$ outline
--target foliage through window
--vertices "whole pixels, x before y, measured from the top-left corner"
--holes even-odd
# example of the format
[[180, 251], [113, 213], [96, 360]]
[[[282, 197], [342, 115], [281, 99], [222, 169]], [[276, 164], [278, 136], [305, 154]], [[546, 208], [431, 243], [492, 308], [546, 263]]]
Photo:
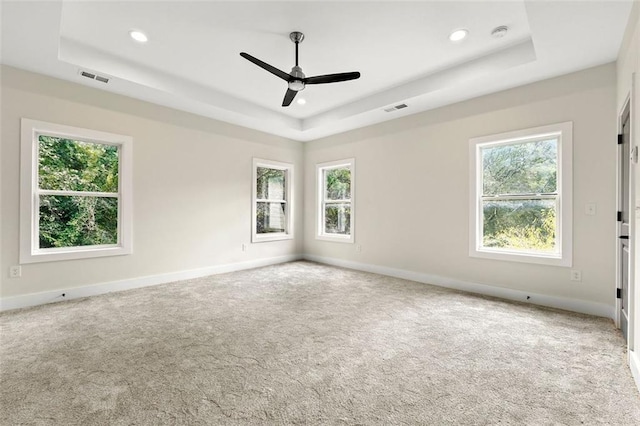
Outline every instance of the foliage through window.
[[130, 221], [130, 205], [127, 191], [123, 190], [123, 170], [127, 181], [130, 174], [127, 168], [129, 152], [131, 139], [127, 137], [24, 119], [23, 124], [23, 155], [22, 212], [26, 226], [21, 229], [22, 237], [21, 262], [29, 262], [130, 253], [129, 231]]
[[482, 159], [482, 181], [483, 247], [488, 247], [513, 250], [536, 251], [547, 253], [557, 253], [556, 213], [558, 196], [557, 185], [557, 138], [526, 142], [503, 145], [480, 147]]
[[254, 220], [252, 242], [292, 238], [291, 227], [291, 181], [293, 174], [293, 165], [286, 163], [275, 162], [267, 160], [254, 159], [254, 188], [253, 192]]
[[[472, 154], [475, 167], [475, 193], [473, 198], [472, 239], [476, 243], [471, 247], [473, 256], [479, 252], [521, 256], [518, 260], [525, 260], [527, 256], [561, 260], [566, 257], [570, 245], [566, 244], [566, 235], [563, 243], [563, 233], [570, 235], [570, 216], [565, 213], [564, 218], [567, 223], [563, 223], [562, 214], [570, 205], [570, 187], [561, 188], [562, 176], [566, 182], [570, 171], [570, 136], [570, 124], [550, 132], [548, 128], [538, 130], [547, 130], [537, 135], [535, 130], [520, 132], [514, 137], [503, 139], [506, 134], [472, 141]], [[563, 147], [568, 154], [569, 160], [563, 156]], [[564, 168], [561, 163], [564, 157]]]
[[353, 181], [354, 159], [318, 165], [319, 216], [318, 237], [322, 239], [332, 239], [353, 242]]
[[117, 245], [118, 203], [118, 181], [119, 155], [117, 146], [85, 142], [51, 136], [39, 135], [38, 143], [39, 248], [88, 246], [93, 245]]

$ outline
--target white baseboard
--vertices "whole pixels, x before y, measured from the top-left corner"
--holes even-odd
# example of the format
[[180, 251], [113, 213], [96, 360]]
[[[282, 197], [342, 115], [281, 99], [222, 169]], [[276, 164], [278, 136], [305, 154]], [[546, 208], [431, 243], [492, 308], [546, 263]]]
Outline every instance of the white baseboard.
[[640, 358], [635, 351], [629, 351], [629, 363], [631, 371], [637, 387], [640, 392]]
[[118, 291], [133, 289], [206, 276], [254, 268], [303, 259], [301, 254], [296, 255], [289, 255], [214, 266], [177, 272], [155, 275], [102, 283], [91, 285], [43, 292], [3, 298], [0, 299], [0, 311], [4, 311], [50, 303], [86, 297]]
[[387, 267], [313, 255], [305, 254], [304, 259], [320, 263], [380, 274], [443, 287], [528, 303], [614, 319], [615, 307], [605, 304], [546, 295], [527, 292], [454, 279], [447, 277]]
[[218, 274], [265, 266], [303, 259], [336, 266], [380, 274], [464, 291], [572, 311], [610, 318], [614, 318], [615, 307], [604, 304], [526, 292], [449, 278], [435, 275], [356, 262], [307, 254], [303, 255], [297, 254], [214, 266], [197, 269], [95, 284], [86, 286], [1, 298], [0, 303], [0, 311], [4, 311], [66, 300], [74, 299], [118, 291], [132, 289]]

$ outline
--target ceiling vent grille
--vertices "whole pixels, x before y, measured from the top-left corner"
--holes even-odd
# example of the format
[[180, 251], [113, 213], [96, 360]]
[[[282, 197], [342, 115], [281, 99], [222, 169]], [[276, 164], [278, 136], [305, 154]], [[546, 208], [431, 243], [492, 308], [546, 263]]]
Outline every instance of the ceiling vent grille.
[[95, 73], [83, 70], [79, 70], [79, 74], [83, 77], [98, 81], [103, 83], [107, 83], [109, 82], [109, 78], [95, 74]]
[[400, 104], [390, 107], [384, 109], [385, 112], [392, 112], [398, 110], [403, 109], [408, 107], [409, 106], [403, 103], [401, 104]]

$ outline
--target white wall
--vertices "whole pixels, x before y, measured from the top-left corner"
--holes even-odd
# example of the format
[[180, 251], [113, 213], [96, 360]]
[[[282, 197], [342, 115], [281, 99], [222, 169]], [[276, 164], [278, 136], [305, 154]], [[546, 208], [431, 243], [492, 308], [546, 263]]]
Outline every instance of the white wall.
[[[459, 281], [477, 283], [544, 295], [606, 305], [606, 311], [612, 313], [615, 300], [614, 294], [616, 157], [616, 72], [614, 63], [407, 117], [305, 144], [305, 253], [315, 256], [422, 273]], [[569, 268], [471, 258], [468, 254], [469, 177], [469, 138], [555, 123], [574, 121], [574, 245], [573, 268], [582, 270], [582, 282], [571, 281]], [[315, 163], [356, 157], [355, 245], [315, 240]], [[585, 216], [585, 203], [597, 203], [597, 216]], [[361, 252], [355, 250], [359, 243]]]
[[[640, 3], [635, 2], [633, 6], [617, 62], [617, 114], [620, 115], [627, 99], [631, 96], [632, 100], [632, 109], [631, 126], [632, 130], [631, 139], [632, 146], [640, 146]], [[629, 349], [631, 367], [637, 384], [640, 390], [640, 358], [638, 354], [638, 345], [640, 341], [640, 325], [638, 321], [640, 313], [640, 252], [638, 243], [640, 242], [640, 228], [636, 225], [640, 224], [640, 171], [637, 164], [632, 164], [631, 172], [635, 177], [635, 251], [634, 274], [631, 278], [634, 283], [634, 294], [631, 295], [630, 306]], [[631, 91], [635, 72], [635, 88], [632, 95]]]
[[[162, 107], [95, 89], [7, 67], [2, 67], [1, 192], [1, 298], [68, 288], [275, 257], [295, 255], [302, 252], [303, 217], [302, 210], [302, 144], [296, 142]], [[20, 121], [21, 117], [128, 135], [134, 138], [134, 255], [22, 265], [22, 278], [8, 279], [9, 266], [18, 264]], [[296, 170], [295, 195], [295, 238], [291, 240], [251, 244], [251, 189], [252, 161], [254, 157], [294, 163]], [[248, 245], [248, 252], [241, 252], [242, 242]]]

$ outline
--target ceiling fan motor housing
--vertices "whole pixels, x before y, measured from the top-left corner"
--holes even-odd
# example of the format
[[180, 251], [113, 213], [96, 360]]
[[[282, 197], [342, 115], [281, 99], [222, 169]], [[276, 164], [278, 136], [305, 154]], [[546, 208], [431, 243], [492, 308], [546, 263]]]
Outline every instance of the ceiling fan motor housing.
[[304, 81], [305, 75], [302, 71], [301, 67], [297, 66], [294, 66], [289, 74], [293, 77], [292, 81], [289, 81], [288, 86], [290, 90], [299, 91], [304, 90], [305, 86]]

